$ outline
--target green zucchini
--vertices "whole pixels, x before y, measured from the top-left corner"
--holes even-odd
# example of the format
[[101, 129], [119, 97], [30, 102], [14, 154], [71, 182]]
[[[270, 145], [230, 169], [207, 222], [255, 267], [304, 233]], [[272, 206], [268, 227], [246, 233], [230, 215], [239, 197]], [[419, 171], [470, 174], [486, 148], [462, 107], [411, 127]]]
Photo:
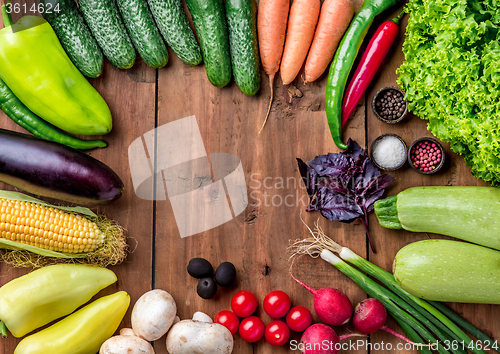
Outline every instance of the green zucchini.
[[500, 189], [492, 187], [465, 187], [443, 186], [441, 187], [417, 187], [408, 189], [394, 196], [375, 202], [375, 213], [380, 224], [384, 227], [394, 229], [403, 229], [415, 232], [427, 232], [445, 235], [457, 238], [481, 245], [500, 250]]
[[393, 266], [393, 271], [395, 279], [402, 288], [415, 296], [428, 300], [448, 302], [500, 304], [500, 251], [463, 242], [447, 240], [426, 240], [410, 244], [401, 249], [396, 255]]
[[152, 15], [148, 7], [146, 0], [117, 0], [117, 4], [131, 39], [137, 51], [146, 64], [154, 68], [159, 68], [165, 66], [168, 61], [168, 50], [157, 28]]
[[91, 78], [95, 78], [102, 75], [104, 58], [102, 53], [95, 39], [92, 35], [83, 17], [79, 11], [74, 0], [41, 0], [44, 10], [42, 14], [46, 21], [52, 26], [68, 56], [81, 73], [86, 76]]
[[177, 56], [186, 63], [194, 66], [200, 64], [202, 61], [201, 51], [185, 12], [181, 0], [148, 0], [149, 7], [152, 13], [154, 19], [164, 39]]
[[229, 36], [230, 49], [232, 68], [235, 81], [242, 92], [251, 96], [256, 94], [259, 90], [261, 81], [259, 55], [257, 40], [256, 25], [256, 5], [254, 0], [226, 0], [225, 2]]
[[227, 85], [230, 81], [232, 76], [227, 25], [223, 0], [186, 0], [187, 5], [192, 16], [197, 33], [208, 79], [215, 87], [222, 87]]
[[135, 62], [136, 56], [135, 50], [118, 10], [115, 0], [78, 0], [79, 5], [85, 19], [92, 33], [96, 39], [104, 54], [113, 65], [120, 69], [127, 69], [132, 67]]

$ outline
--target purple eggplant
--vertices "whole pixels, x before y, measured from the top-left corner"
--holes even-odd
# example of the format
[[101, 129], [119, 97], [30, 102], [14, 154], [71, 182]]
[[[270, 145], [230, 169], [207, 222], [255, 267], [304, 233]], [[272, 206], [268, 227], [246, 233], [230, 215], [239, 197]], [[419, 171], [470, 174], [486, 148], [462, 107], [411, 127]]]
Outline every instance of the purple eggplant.
[[36, 138], [32, 136], [6, 130], [0, 128], [0, 181], [33, 194], [83, 205], [95, 205], [108, 203], [119, 198], [123, 191], [124, 185], [118, 175], [110, 168], [101, 162], [79, 151], [57, 143]]

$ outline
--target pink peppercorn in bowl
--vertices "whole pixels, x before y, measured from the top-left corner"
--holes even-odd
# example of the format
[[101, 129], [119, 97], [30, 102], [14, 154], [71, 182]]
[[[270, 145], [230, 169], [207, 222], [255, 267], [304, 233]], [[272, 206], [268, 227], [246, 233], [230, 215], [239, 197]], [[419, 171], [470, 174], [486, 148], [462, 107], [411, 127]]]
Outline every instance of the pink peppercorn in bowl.
[[436, 173], [443, 168], [445, 160], [445, 156], [443, 147], [437, 139], [430, 137], [424, 137], [416, 140], [411, 144], [408, 150], [407, 160], [412, 169], [421, 174], [425, 174], [427, 175]]

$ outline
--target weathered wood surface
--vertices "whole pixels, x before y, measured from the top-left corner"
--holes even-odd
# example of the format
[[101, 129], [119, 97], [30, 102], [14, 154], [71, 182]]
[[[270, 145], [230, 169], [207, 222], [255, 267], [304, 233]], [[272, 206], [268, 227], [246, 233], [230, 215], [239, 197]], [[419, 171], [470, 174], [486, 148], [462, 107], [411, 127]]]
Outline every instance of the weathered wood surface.
[[[130, 312], [133, 304], [141, 294], [152, 288], [168, 290], [176, 300], [181, 318], [190, 318], [195, 311], [203, 311], [213, 317], [219, 311], [230, 308], [230, 298], [237, 290], [246, 289], [255, 292], [260, 303], [269, 291], [278, 289], [286, 291], [291, 297], [293, 304], [313, 308], [313, 296], [293, 281], [288, 274], [290, 265], [286, 251], [289, 241], [307, 236], [307, 231], [300, 221], [301, 210], [304, 221], [311, 226], [318, 219], [325, 232], [341, 244], [388, 270], [397, 251], [406, 244], [435, 235], [424, 235], [384, 229], [379, 226], [374, 215], [370, 216], [370, 228], [378, 253], [368, 252], [364, 229], [360, 223], [346, 224], [326, 221], [317, 214], [304, 212], [307, 196], [297, 169], [295, 158], [299, 157], [307, 161], [318, 155], [338, 151], [331, 140], [325, 116], [324, 94], [326, 74], [317, 82], [305, 85], [302, 77], [286, 88], [277, 77], [275, 85], [276, 96], [270, 118], [262, 134], [258, 133], [267, 108], [270, 91], [264, 72], [261, 91], [254, 97], [248, 97], [241, 93], [234, 82], [222, 89], [213, 87], [207, 80], [203, 66], [191, 67], [183, 63], [170, 50], [170, 61], [166, 67], [158, 70], [150, 68], [140, 61], [129, 71], [121, 71], [106, 63], [104, 75], [92, 83], [109, 104], [114, 118], [113, 132], [105, 137], [110, 147], [90, 152], [93, 156], [107, 164], [117, 172], [125, 184], [125, 195], [118, 201], [97, 209], [116, 219], [128, 232], [131, 253], [125, 263], [113, 268], [119, 279], [118, 283], [101, 292], [106, 294], [125, 289], [131, 296], [132, 304], [121, 326], [130, 327]], [[166, 201], [149, 201], [138, 198], [134, 193], [126, 150], [134, 140], [156, 127], [195, 114], [207, 153], [232, 153], [241, 159], [248, 189], [249, 204], [245, 212], [226, 224], [194, 236], [180, 238], [170, 202]], [[402, 123], [390, 125], [377, 121], [368, 103], [380, 87], [396, 84], [395, 70], [403, 60], [401, 49], [403, 37], [401, 35], [366, 95], [366, 103], [361, 104], [350, 121], [344, 134], [366, 148], [380, 134], [391, 132], [398, 134], [409, 144], [418, 137], [429, 135], [424, 122], [415, 117], [409, 117]], [[205, 257], [215, 266], [224, 261], [233, 261], [238, 271], [238, 282], [230, 289], [221, 289], [213, 300], [203, 300], [195, 294], [197, 281], [188, 275], [185, 268], [192, 257]], [[434, 176], [421, 176], [407, 167], [393, 174], [397, 179], [386, 192], [389, 196], [411, 186], [428, 185], [471, 185], [482, 184], [470, 175], [461, 158], [447, 149], [448, 164], [445, 171]], [[345, 292], [354, 304], [365, 298], [366, 294], [334, 268], [321, 260], [303, 257], [296, 261], [293, 271], [295, 276], [314, 288], [335, 287]], [[500, 339], [499, 306], [456, 305], [452, 307], [496, 339]], [[273, 348], [262, 340], [252, 346], [236, 336], [234, 353], [287, 353], [289, 348]], [[15, 269], [0, 263], [0, 285], [28, 272], [28, 269]], [[395, 349], [397, 340], [384, 333], [376, 333], [370, 337], [370, 343], [392, 343]], [[12, 354], [18, 340], [11, 338], [0, 341], [0, 353]], [[0, 119], [0, 128], [23, 131], [2, 113]], [[157, 354], [167, 354], [163, 338], [153, 343]], [[359, 348], [342, 353], [388, 352]], [[267, 323], [271, 321], [260, 305], [257, 314]], [[394, 9], [375, 24], [393, 16], [399, 9]], [[338, 329], [339, 334], [351, 331], [351, 327]], [[410, 350], [393, 350], [398, 353], [415, 353]], [[388, 325], [400, 330], [391, 318]], [[362, 0], [355, 0], [356, 8], [361, 6]], [[299, 334], [293, 334], [292, 339], [300, 339]]]

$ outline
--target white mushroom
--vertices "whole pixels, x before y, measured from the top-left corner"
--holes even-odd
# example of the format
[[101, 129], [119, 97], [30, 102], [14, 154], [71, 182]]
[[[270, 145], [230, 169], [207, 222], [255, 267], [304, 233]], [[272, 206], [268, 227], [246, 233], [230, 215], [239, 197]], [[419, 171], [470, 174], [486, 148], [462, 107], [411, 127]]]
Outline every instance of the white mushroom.
[[171, 327], [175, 318], [177, 310], [175, 301], [171, 295], [166, 291], [157, 289], [148, 292], [141, 296], [135, 304], [131, 314], [132, 327], [135, 334], [142, 339], [149, 341], [153, 341], [162, 337]]
[[134, 329], [128, 328], [122, 328], [119, 333], [121, 334], [119, 335], [130, 336], [135, 336], [135, 334], [133, 330]]
[[150, 343], [138, 337], [129, 335], [118, 335], [111, 338], [104, 342], [100, 349], [99, 354], [154, 354], [154, 350]]
[[[167, 350], [169, 354], [228, 354], [232, 353], [233, 347], [233, 337], [230, 331], [225, 327], [216, 323], [211, 323], [211, 318], [205, 314], [197, 312], [192, 320], [184, 320], [177, 323], [172, 327], [168, 333], [166, 341]], [[200, 321], [199, 319], [209, 320], [209, 322]]]
[[213, 323], [213, 321], [210, 316], [202, 312], [195, 312], [192, 319], [193, 321], [197, 321], [209, 323]]

